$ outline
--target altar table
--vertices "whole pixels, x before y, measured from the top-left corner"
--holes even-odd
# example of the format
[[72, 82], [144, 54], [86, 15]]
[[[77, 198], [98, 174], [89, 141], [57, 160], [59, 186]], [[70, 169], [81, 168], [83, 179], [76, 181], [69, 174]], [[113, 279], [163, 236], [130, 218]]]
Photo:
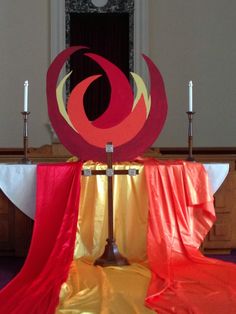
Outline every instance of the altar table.
[[[23, 212], [32, 219], [34, 219], [35, 213], [36, 182], [36, 169], [37, 165], [33, 164], [28, 165], [20, 164], [0, 164], [0, 188], [9, 199]], [[225, 179], [229, 171], [229, 164], [225, 163], [205, 163], [204, 166], [208, 174], [212, 189], [213, 193], [215, 193], [221, 185]]]
[[[204, 171], [197, 163], [184, 163], [177, 162], [154, 162], [145, 166], [139, 163], [126, 163], [115, 166], [127, 169], [131, 166], [139, 169], [139, 175], [135, 177], [119, 176], [114, 177], [114, 204], [115, 212], [114, 223], [116, 240], [120, 250], [131, 262], [130, 266], [105, 268], [92, 266], [94, 259], [102, 253], [107, 238], [106, 195], [106, 176], [81, 177], [81, 188], [79, 214], [74, 252], [74, 259], [70, 266], [69, 275], [61, 286], [60, 300], [56, 310], [57, 314], [75, 313], [108, 314], [127, 314], [178, 313], [209, 314], [214, 307], [214, 314], [224, 314], [223, 310], [233, 314], [231, 307], [235, 305], [235, 296], [236, 266], [225, 266], [224, 263], [203, 257], [199, 251], [198, 247], [214, 221], [214, 212], [212, 202], [212, 197]], [[34, 283], [38, 282], [38, 277], [32, 280], [33, 290], [31, 299], [43, 305], [52, 298], [52, 290], [57, 291], [59, 286], [48, 289], [61, 276], [66, 279], [65, 274], [61, 266], [66, 260], [62, 253], [72, 247], [68, 243], [68, 239], [74, 239], [68, 229], [75, 219], [71, 205], [66, 203], [67, 209], [64, 214], [68, 222], [61, 225], [65, 233], [65, 244], [61, 243], [53, 255], [57, 262], [50, 261], [52, 273], [42, 272], [47, 285], [43, 299], [37, 291]], [[44, 212], [37, 212], [36, 226], [39, 230], [43, 214], [49, 215], [46, 221], [47, 228], [41, 231], [39, 240], [35, 235], [32, 241], [37, 243], [38, 248], [42, 247], [43, 233], [48, 237], [54, 226], [53, 216], [64, 211], [62, 202], [56, 199], [55, 207], [47, 192], [59, 175], [58, 166], [54, 171], [50, 165], [48, 169], [41, 168], [45, 173], [39, 183], [43, 193], [38, 200], [44, 208]], [[226, 176], [229, 168], [227, 164], [210, 164], [204, 166], [208, 173], [213, 193], [218, 189]], [[74, 169], [74, 165], [62, 166], [65, 173], [60, 185], [60, 191], [68, 196], [73, 205], [74, 200], [69, 195], [68, 184], [70, 180], [72, 189], [74, 180], [70, 172]], [[31, 177], [31, 192], [35, 191], [35, 165], [15, 166], [23, 177]], [[22, 272], [9, 288], [21, 287], [20, 277], [28, 277], [26, 270], [32, 260], [32, 246], [30, 256]], [[34, 196], [24, 213], [34, 218]], [[82, 166], [99, 169], [105, 165], [88, 162]], [[7, 287], [0, 297], [18, 298], [16, 294], [9, 293]], [[0, 174], [7, 173], [12, 166], [0, 166]], [[11, 194], [1, 180], [0, 186], [9, 198]], [[28, 314], [29, 304], [23, 303], [26, 312], [9, 312], [20, 314]], [[27, 293], [24, 297], [24, 291], [19, 291], [20, 300], [27, 301]], [[45, 174], [54, 176], [47, 187]], [[37, 269], [37, 263], [43, 262], [42, 257], [38, 262], [36, 253], [33, 258]], [[227, 291], [228, 279], [234, 282]], [[223, 306], [215, 307], [220, 298]], [[33, 313], [42, 314], [35, 306]], [[57, 299], [53, 299], [50, 310], [55, 303]], [[179, 195], [171, 191], [171, 186]], [[64, 182], [66, 190], [62, 192]], [[68, 210], [71, 217], [68, 221]], [[24, 284], [28, 285], [29, 278]], [[50, 274], [50, 280], [47, 284], [48, 278]]]

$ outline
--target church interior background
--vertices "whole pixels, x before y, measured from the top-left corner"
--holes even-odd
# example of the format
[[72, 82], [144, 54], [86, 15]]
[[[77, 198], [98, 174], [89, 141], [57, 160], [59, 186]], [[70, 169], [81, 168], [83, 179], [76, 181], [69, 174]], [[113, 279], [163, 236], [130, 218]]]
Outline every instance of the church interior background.
[[[36, 280], [15, 298], [16, 302], [22, 299], [22, 308], [10, 308], [11, 313], [41, 313], [37, 307], [31, 308], [36, 299], [32, 298], [27, 308], [23, 306], [27, 289], [36, 291], [43, 296], [48, 276], [52, 282], [57, 276], [50, 270], [60, 249], [59, 229], [67, 224], [57, 219], [51, 233], [58, 242], [58, 248], [45, 243], [44, 235], [51, 236], [49, 231], [43, 233], [36, 222], [34, 206], [36, 190], [32, 175], [36, 170], [36, 165], [57, 165], [53, 172], [57, 173], [59, 164], [68, 166], [60, 175], [70, 186], [71, 190], [55, 183], [52, 179], [48, 180], [48, 187], [55, 184], [61, 203], [42, 202], [36, 206], [49, 210], [50, 206], [58, 206], [61, 218], [66, 207], [71, 219], [76, 240], [75, 249], [72, 236], [69, 250], [63, 253], [67, 258], [74, 256], [73, 263], [57, 270], [64, 280], [55, 282], [53, 297], [39, 298], [38, 302], [50, 313], [62, 314], [69, 310], [78, 311], [72, 313], [177, 313], [194, 311], [209, 314], [206, 303], [215, 305], [215, 313], [220, 313], [227, 308], [227, 313], [234, 313], [234, 302], [224, 294], [220, 305], [210, 297], [196, 305], [199, 297], [192, 297], [188, 286], [176, 287], [181, 280], [190, 276], [188, 272], [180, 273], [181, 265], [175, 264], [175, 275], [165, 268], [170, 253], [156, 240], [165, 236], [148, 226], [148, 219], [155, 217], [154, 195], [150, 192], [154, 187], [153, 182], [143, 184], [147, 177], [157, 181], [168, 190], [167, 181], [171, 179], [173, 169], [162, 172], [161, 166], [170, 163], [172, 167], [182, 167], [182, 178], [187, 178], [190, 172], [193, 178], [201, 177], [201, 187], [191, 181], [191, 188], [182, 185], [188, 199], [188, 210], [178, 222], [184, 217], [197, 230], [192, 236], [195, 242], [189, 246], [181, 228], [178, 236], [170, 232], [175, 248], [183, 242], [193, 261], [210, 256], [210, 266], [216, 272], [226, 274], [224, 278], [211, 277], [211, 293], [218, 295], [225, 286], [219, 280], [230, 286], [233, 300], [235, 296], [235, 285], [230, 278], [235, 276], [236, 248], [236, 209], [235, 192], [236, 188], [235, 101], [236, 45], [233, 34], [236, 24], [236, 4], [232, 1], [223, 2], [219, 0], [195, 1], [126, 0], [46, 0], [35, 2], [24, 0], [16, 4], [3, 0], [0, 5], [0, 42], [1, 54], [0, 67], [1, 73], [0, 86], [2, 103], [0, 109], [1, 134], [0, 141], [0, 282], [2, 289], [0, 300], [8, 299], [12, 303], [10, 293], [21, 286], [20, 275], [25, 285], [29, 263], [37, 264], [32, 272], [40, 272], [44, 264], [45, 277]], [[168, 111], [164, 127], [157, 139], [134, 161], [129, 160], [117, 169], [121, 172], [133, 167], [140, 173], [134, 177], [121, 176], [113, 181], [113, 198], [116, 215], [114, 222], [115, 234], [120, 250], [133, 264], [125, 277], [122, 266], [115, 274], [108, 266], [101, 270], [93, 265], [94, 257], [101, 256], [107, 237], [107, 220], [101, 220], [107, 205], [105, 176], [77, 177], [75, 173], [81, 170], [81, 162], [60, 140], [51, 123], [47, 108], [46, 81], [48, 69], [60, 52], [69, 47], [83, 45], [117, 65], [128, 78], [130, 72], [137, 72], [151, 89], [148, 67], [141, 55], [146, 54], [155, 63], [162, 75], [168, 104]], [[84, 109], [90, 121], [94, 121], [108, 109], [111, 89], [105, 71], [88, 58], [75, 53], [67, 61], [61, 71], [60, 79], [69, 71], [74, 70], [64, 87], [64, 101], [68, 100], [70, 94], [78, 82], [99, 71], [104, 77], [96, 81], [84, 97]], [[51, 258], [43, 254], [40, 263], [33, 254], [27, 257], [32, 239], [33, 230], [39, 230], [38, 239], [34, 239], [39, 251], [43, 241], [46, 252], [53, 251]], [[206, 166], [211, 184], [219, 185], [214, 191], [214, 203], [209, 197], [208, 185], [203, 178], [202, 165]], [[42, 166], [38, 169], [40, 193], [47, 193], [43, 176], [54, 176]], [[25, 81], [28, 81], [27, 143], [25, 142], [24, 105]], [[66, 192], [74, 196], [70, 198], [71, 209], [80, 201], [78, 226], [75, 212], [69, 212]], [[189, 134], [190, 80], [193, 84], [191, 108], [193, 112], [191, 140]], [[104, 166], [86, 161], [83, 167], [98, 171], [104, 171]], [[207, 266], [199, 266], [197, 273], [204, 283], [208, 280], [202, 275], [210, 272]], [[201, 216], [193, 216], [195, 220], [191, 220], [191, 206], [199, 209], [200, 199], [202, 203]], [[195, 174], [185, 163], [190, 155], [190, 143]], [[172, 281], [178, 283], [172, 287], [180, 299], [171, 297], [169, 286]], [[153, 248], [161, 250], [157, 255], [161, 263], [157, 262], [150, 253]], [[192, 293], [197, 296], [204, 292], [200, 284]], [[159, 171], [156, 178], [150, 169], [155, 165]], [[39, 219], [46, 229], [50, 229], [50, 223]], [[166, 222], [174, 218], [169, 213], [162, 219]], [[158, 289], [154, 278], [169, 278], [158, 282]], [[7, 164], [15, 166], [12, 176]], [[197, 190], [201, 195], [196, 199], [192, 196]], [[1, 304], [4, 314], [9, 304]], [[164, 224], [155, 221], [160, 231]], [[135, 284], [140, 288], [132, 295]], [[80, 196], [72, 192], [80, 188]], [[55, 219], [49, 214], [43, 219]], [[189, 270], [193, 266], [184, 260]], [[153, 236], [145, 237], [148, 230]], [[19, 165], [27, 167], [21, 172]], [[11, 272], [6, 276], [8, 266]], [[112, 281], [117, 283], [113, 286], [109, 285]], [[23, 195], [20, 203], [16, 200]], [[164, 191], [158, 190], [159, 196]], [[9, 283], [16, 275], [16, 280]]]

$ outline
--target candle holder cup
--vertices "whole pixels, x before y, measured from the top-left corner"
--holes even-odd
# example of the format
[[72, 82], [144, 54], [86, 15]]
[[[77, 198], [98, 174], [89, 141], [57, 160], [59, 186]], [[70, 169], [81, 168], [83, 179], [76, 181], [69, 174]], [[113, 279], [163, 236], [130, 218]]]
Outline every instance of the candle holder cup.
[[190, 161], [195, 161], [194, 157], [193, 156], [193, 115], [196, 113], [192, 111], [187, 111], [188, 119], [188, 155], [187, 160]]
[[31, 164], [31, 162], [28, 157], [28, 117], [30, 113], [29, 111], [24, 111], [20, 113], [23, 115], [23, 124], [24, 122], [23, 131], [23, 141], [24, 153], [24, 157], [22, 158], [21, 163], [26, 164]]

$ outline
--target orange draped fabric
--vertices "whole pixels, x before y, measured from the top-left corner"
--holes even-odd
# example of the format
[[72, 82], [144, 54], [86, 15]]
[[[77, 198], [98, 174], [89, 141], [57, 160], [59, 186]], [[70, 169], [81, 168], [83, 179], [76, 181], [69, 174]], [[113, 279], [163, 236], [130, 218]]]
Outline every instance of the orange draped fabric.
[[145, 167], [149, 198], [149, 219], [147, 241], [147, 253], [152, 274], [152, 278], [147, 292], [146, 303], [149, 307], [161, 314], [173, 313], [182, 314], [231, 314], [236, 313], [236, 265], [203, 256], [198, 249], [215, 220], [213, 201], [208, 184], [207, 175], [201, 164], [178, 161], [174, 163], [163, 163], [153, 160], [145, 161]]
[[[146, 190], [148, 194], [149, 206], [147, 241], [147, 249], [148, 261], [151, 272], [151, 280], [145, 264], [137, 263], [123, 268], [111, 267], [106, 269], [106, 281], [115, 281], [115, 287], [123, 304], [115, 301], [116, 295], [110, 290], [105, 291], [103, 282], [105, 271], [91, 265], [82, 263], [78, 258], [72, 263], [79, 208], [81, 163], [71, 163], [52, 165], [39, 165], [37, 169], [37, 206], [35, 223], [31, 247], [26, 261], [20, 273], [4, 288], [0, 292], [0, 314], [53, 314], [58, 303], [60, 288], [66, 280], [70, 265], [72, 265], [70, 271], [76, 273], [75, 282], [79, 286], [75, 297], [68, 301], [75, 311], [80, 312], [81, 300], [85, 302], [91, 300], [90, 304], [85, 304], [88, 309], [93, 302], [96, 308], [102, 307], [93, 296], [106, 295], [108, 300], [106, 311], [101, 313], [136, 313], [141, 314], [148, 313], [149, 309], [140, 309], [145, 300], [140, 296], [145, 295], [145, 287], [148, 286], [146, 298], [146, 306], [160, 314], [174, 313], [179, 314], [232, 314], [236, 312], [236, 265], [204, 257], [198, 249], [215, 220], [213, 201], [206, 172], [201, 164], [180, 161], [172, 162], [163, 162], [148, 159], [143, 161], [146, 177], [146, 182], [143, 186], [142, 176], [138, 176], [140, 180], [139, 184], [140, 194], [146, 201]], [[137, 291], [134, 300], [138, 300], [137, 304], [133, 304], [129, 311], [121, 312], [121, 308], [129, 308], [129, 299], [122, 295], [125, 290], [124, 285], [128, 287], [130, 298]], [[79, 295], [81, 287], [82, 294], [90, 281], [96, 291], [89, 291], [90, 300]], [[133, 222], [132, 213], [124, 211], [122, 217], [126, 217], [122, 223], [126, 223], [127, 215], [131, 215], [129, 221]], [[95, 274], [102, 285], [102, 292], [96, 290], [96, 281]], [[145, 230], [145, 214], [137, 219], [143, 223], [142, 230]], [[67, 309], [58, 308], [58, 313], [69, 313]], [[92, 239], [86, 238], [88, 247], [92, 246]], [[145, 212], [145, 200], [142, 207], [138, 211]], [[132, 243], [138, 238], [132, 233]], [[100, 312], [89, 310], [87, 312], [100, 314]], [[145, 251], [142, 244], [142, 260]], [[135, 226], [140, 231], [140, 222]], [[145, 285], [139, 290], [138, 284]], [[92, 227], [87, 221], [87, 229]], [[85, 275], [88, 270], [91, 276]], [[90, 197], [82, 194], [82, 198]], [[119, 202], [121, 195], [117, 195]], [[89, 266], [93, 269], [91, 273]], [[131, 254], [136, 255], [136, 251]]]
[[19, 274], [4, 288], [0, 292], [0, 314], [53, 314], [58, 303], [59, 299], [59, 294], [62, 283], [66, 280], [73, 255], [79, 203], [81, 163], [67, 163], [56, 165], [39, 165], [37, 168], [37, 205], [35, 223], [29, 254], [23, 267]]
[[[67, 281], [63, 285], [60, 294], [60, 302], [57, 308], [56, 314], [80, 313], [103, 314], [129, 314], [133, 313], [140, 314], [152, 314], [156, 313], [145, 306], [145, 298], [147, 289], [151, 276], [147, 261], [146, 246], [148, 204], [145, 173], [143, 165], [137, 162], [114, 163], [114, 169], [119, 170], [134, 168], [139, 171], [139, 176], [115, 175], [113, 179], [114, 234], [120, 253], [129, 259], [131, 265], [121, 267], [113, 266], [107, 267], [93, 266], [93, 261], [103, 253], [108, 233], [107, 226], [108, 221], [107, 212], [107, 176], [101, 175], [87, 177], [81, 176], [81, 198], [74, 256]], [[102, 170], [106, 169], [106, 165], [96, 162], [88, 161], [83, 165], [83, 169]]]

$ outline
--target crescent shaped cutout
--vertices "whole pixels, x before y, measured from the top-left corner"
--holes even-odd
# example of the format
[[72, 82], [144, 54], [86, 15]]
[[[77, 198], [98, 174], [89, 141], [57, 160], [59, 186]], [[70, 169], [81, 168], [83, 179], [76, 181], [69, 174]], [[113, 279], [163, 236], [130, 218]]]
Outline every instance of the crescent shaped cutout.
[[89, 121], [84, 110], [83, 99], [84, 94], [88, 87], [98, 76], [91, 76], [78, 84], [73, 90], [68, 100], [67, 110], [69, 118], [73, 126], [84, 139], [89, 143], [96, 146], [103, 148], [105, 147], [106, 143], [111, 142], [113, 143], [114, 148], [127, 142], [130, 140], [138, 133], [145, 123], [146, 119], [146, 108], [143, 95], [142, 94], [138, 102], [133, 111], [122, 121], [118, 124], [112, 127], [104, 129], [96, 127]]
[[[106, 157], [105, 148], [98, 147], [89, 143], [68, 124], [60, 113], [57, 102], [56, 91], [58, 77], [62, 67], [67, 59], [75, 52], [82, 53], [82, 51], [89, 48], [82, 46], [74, 46], [66, 49], [57, 56], [50, 66], [47, 73], [47, 80], [46, 84], [48, 107], [48, 113], [53, 127], [63, 145], [74, 155], [83, 160], [87, 160], [91, 159], [97, 161], [106, 162]], [[141, 130], [136, 135], [136, 136], [126, 143], [116, 147], [113, 154], [113, 161], [122, 161], [135, 159], [140, 154], [144, 152], [155, 141], [162, 129], [167, 115], [167, 102], [163, 80], [159, 71], [155, 65], [147, 56], [143, 55], [148, 67], [150, 75], [150, 84], [151, 106], [149, 114], [145, 123]]]
[[91, 53], [85, 53], [85, 57], [86, 56], [98, 63], [105, 72], [109, 81], [111, 89], [111, 93], [110, 98], [109, 105], [106, 111], [102, 115], [92, 122], [93, 125], [100, 128], [107, 128], [112, 127], [116, 125], [126, 118], [130, 113], [132, 109], [134, 95], [128, 80], [124, 74], [119, 68], [109, 61], [101, 56]]

